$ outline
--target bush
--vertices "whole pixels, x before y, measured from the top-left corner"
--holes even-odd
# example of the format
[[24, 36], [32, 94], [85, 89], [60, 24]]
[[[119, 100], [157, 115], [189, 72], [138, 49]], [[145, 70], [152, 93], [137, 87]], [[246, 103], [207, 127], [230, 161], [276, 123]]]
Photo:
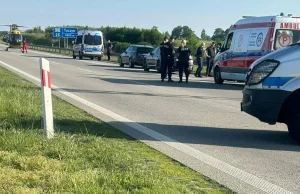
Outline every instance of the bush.
[[140, 42], [136, 44], [140, 45], [144, 45], [157, 47], [157, 45], [151, 45], [150, 43], [146, 42]]
[[25, 37], [28, 44], [41, 45], [46, 46], [50, 46], [52, 45], [52, 41], [49, 39], [48, 39], [42, 35], [36, 34], [23, 34], [23, 38], [25, 39]]
[[114, 42], [112, 43], [113, 45], [113, 52], [117, 53], [121, 53], [125, 51], [131, 44], [129, 43]]

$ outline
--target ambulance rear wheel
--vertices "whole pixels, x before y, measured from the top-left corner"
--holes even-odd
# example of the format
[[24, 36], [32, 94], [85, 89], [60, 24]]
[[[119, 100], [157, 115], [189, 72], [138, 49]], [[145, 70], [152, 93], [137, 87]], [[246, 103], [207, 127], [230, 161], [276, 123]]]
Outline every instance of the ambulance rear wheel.
[[296, 141], [299, 145], [300, 143], [300, 111], [297, 111], [299, 112], [295, 115], [291, 116], [288, 120], [287, 124], [289, 133], [292, 139]]
[[214, 70], [214, 80], [216, 84], [223, 84], [224, 80], [222, 79], [219, 67], [216, 67]]

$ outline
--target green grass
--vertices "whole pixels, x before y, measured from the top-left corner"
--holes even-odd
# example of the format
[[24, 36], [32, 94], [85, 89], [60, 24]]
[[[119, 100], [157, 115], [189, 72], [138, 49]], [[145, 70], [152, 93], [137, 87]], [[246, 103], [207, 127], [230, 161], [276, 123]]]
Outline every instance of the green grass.
[[50, 140], [45, 139], [41, 125], [42, 121], [41, 93], [39, 88], [16, 75], [0, 67], [0, 178], [0, 193], [28, 193], [32, 194], [39, 193], [160, 193], [164, 194], [189, 193], [208, 193], [212, 194], [223, 193], [233, 193], [232, 191], [180, 164], [142, 143], [129, 137], [116, 129], [58, 98], [53, 95], [53, 107], [56, 136]]

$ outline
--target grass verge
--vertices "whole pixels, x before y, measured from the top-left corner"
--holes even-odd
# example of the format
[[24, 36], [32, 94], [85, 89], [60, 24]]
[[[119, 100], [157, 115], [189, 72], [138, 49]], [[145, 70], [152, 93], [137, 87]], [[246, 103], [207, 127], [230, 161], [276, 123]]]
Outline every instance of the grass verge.
[[83, 111], [54, 96], [53, 97], [53, 106], [56, 137], [50, 140], [45, 139], [41, 127], [42, 120], [41, 115], [41, 95], [39, 87], [0, 67], [0, 186], [0, 193], [29, 193], [33, 194], [40, 193], [161, 193], [165, 194], [186, 193], [233, 193], [232, 191], [178, 163], [140, 142], [131, 138], [114, 128], [87, 114]]

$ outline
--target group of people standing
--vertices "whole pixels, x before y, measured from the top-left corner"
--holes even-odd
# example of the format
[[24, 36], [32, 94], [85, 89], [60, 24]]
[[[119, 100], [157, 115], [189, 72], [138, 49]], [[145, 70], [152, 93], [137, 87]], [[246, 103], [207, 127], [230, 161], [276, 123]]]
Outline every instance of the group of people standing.
[[[174, 62], [174, 58], [175, 52], [173, 44], [174, 42], [174, 37], [168, 38], [169, 37], [164, 37], [164, 41], [160, 44], [161, 64], [161, 80], [163, 83], [165, 78], [166, 80], [166, 72], [168, 68], [168, 82], [174, 82], [172, 79], [172, 71]], [[189, 72], [188, 67], [189, 69], [189, 61], [191, 52], [189, 48], [186, 45], [186, 41], [182, 39], [181, 46], [175, 51], [179, 54], [178, 57], [179, 75], [179, 79], [180, 77], [179, 83], [182, 83], [183, 71], [185, 72], [186, 78], [186, 83], [188, 83]]]
[[[169, 38], [164, 36], [164, 41], [160, 43], [161, 65], [161, 80], [163, 83], [166, 78], [166, 71], [168, 68], [168, 82], [174, 82], [172, 79], [172, 70], [174, 62], [174, 55], [175, 53], [173, 45], [174, 41], [174, 37]], [[214, 59], [217, 53], [216, 48], [216, 43], [214, 42], [207, 48], [205, 48], [205, 44], [203, 41], [199, 47], [198, 47], [196, 56], [198, 67], [195, 73], [195, 77], [202, 77], [201, 72], [203, 68], [204, 62], [205, 57], [207, 64], [206, 75], [208, 77], [212, 77], [211, 73], [214, 63]], [[189, 63], [191, 51], [186, 45], [186, 40], [181, 40], [181, 46], [177, 50], [178, 56], [179, 78], [179, 83], [182, 83], [183, 72], [185, 73], [186, 83], [188, 83], [189, 73]]]
[[205, 48], [205, 44], [203, 41], [199, 47], [198, 47], [197, 51], [196, 56], [198, 67], [195, 73], [195, 77], [202, 77], [201, 72], [203, 68], [204, 62], [204, 58], [206, 58], [207, 69], [206, 70], [206, 76], [208, 77], [212, 77], [211, 72], [212, 68], [214, 64], [214, 59], [216, 55], [217, 51], [215, 42], [212, 42], [212, 43], [209, 47]]
[[[172, 79], [172, 71], [174, 62], [174, 58], [175, 52], [173, 44], [175, 38], [173, 37], [167, 38], [169, 37], [165, 36], [163, 42], [160, 43], [161, 67], [161, 81], [164, 82], [168, 75], [168, 82], [174, 82]], [[196, 56], [198, 67], [195, 73], [195, 77], [202, 77], [201, 73], [203, 68], [204, 62], [205, 57], [206, 59], [207, 66], [206, 73], [206, 77], [212, 77], [211, 72], [212, 68], [214, 64], [214, 59], [216, 55], [216, 43], [214, 42], [207, 48], [205, 48], [205, 44], [203, 41], [197, 50]], [[188, 83], [189, 73], [189, 63], [191, 51], [186, 45], [186, 40], [181, 40], [181, 46], [177, 50], [178, 56], [179, 78], [179, 83], [182, 83], [183, 72], [185, 73], [186, 83]], [[113, 46], [108, 39], [107, 49], [108, 61], [110, 61], [110, 57]], [[168, 74], [167, 72], [168, 69]]]

